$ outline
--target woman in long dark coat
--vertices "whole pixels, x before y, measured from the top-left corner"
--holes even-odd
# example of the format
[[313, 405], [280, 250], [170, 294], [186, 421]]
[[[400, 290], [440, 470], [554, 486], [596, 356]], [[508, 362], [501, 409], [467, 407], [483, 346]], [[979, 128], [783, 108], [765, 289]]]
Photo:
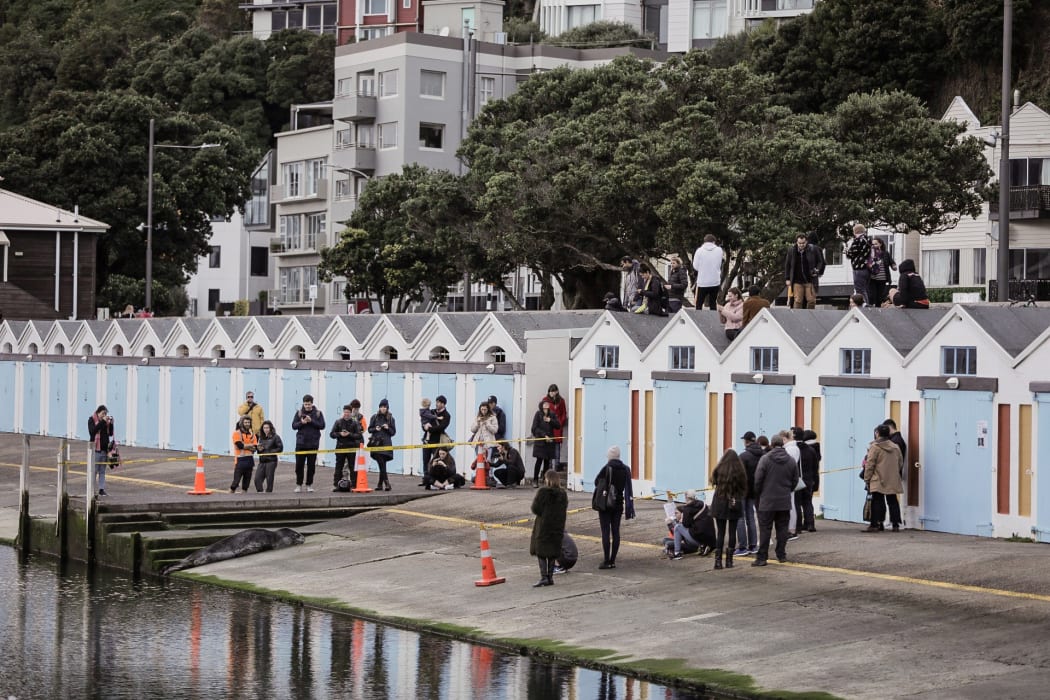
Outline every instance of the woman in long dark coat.
[[748, 482], [746, 470], [736, 450], [728, 449], [720, 460], [712, 474], [711, 481], [715, 489], [711, 506], [711, 513], [716, 525], [715, 569], [722, 569], [723, 551], [727, 529], [729, 534], [728, 550], [726, 549], [726, 568], [733, 568], [733, 554], [736, 543], [737, 524], [743, 513], [743, 502], [747, 494]]
[[537, 557], [542, 578], [532, 587], [553, 586], [553, 576], [556, 559], [561, 555], [568, 504], [567, 494], [561, 487], [559, 474], [554, 470], [548, 470], [543, 477], [544, 485], [537, 493], [531, 507], [532, 512], [536, 515], [530, 545], [530, 554]]
[[[396, 422], [393, 415], [389, 411], [389, 405], [388, 400], [384, 398], [379, 403], [378, 411], [371, 419], [368, 429], [372, 439], [371, 446], [392, 447], [392, 438], [396, 433]], [[390, 491], [391, 487], [387, 475], [387, 463], [392, 460], [394, 455], [392, 450], [372, 451], [371, 458], [376, 461], [379, 468], [379, 480], [375, 489]]]
[[561, 423], [552, 409], [551, 403], [544, 399], [534, 417], [531, 430], [532, 437], [536, 439], [533, 443], [533, 455], [535, 459], [533, 485], [537, 488], [540, 484], [540, 480], [549, 469], [556, 455], [555, 431], [561, 427]]

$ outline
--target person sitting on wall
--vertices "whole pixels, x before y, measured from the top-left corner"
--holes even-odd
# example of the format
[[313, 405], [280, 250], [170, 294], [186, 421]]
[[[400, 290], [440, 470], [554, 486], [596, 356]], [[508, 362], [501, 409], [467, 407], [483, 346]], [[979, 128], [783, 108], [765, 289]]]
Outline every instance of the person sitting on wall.
[[604, 295], [605, 309], [607, 310], [617, 312], [625, 312], [627, 311], [622, 302], [617, 296], [615, 292], [608, 292]]
[[919, 309], [930, 309], [930, 302], [925, 285], [921, 277], [916, 273], [914, 260], [906, 259], [901, 262], [898, 267], [899, 272], [898, 289], [891, 288], [888, 297], [893, 305], [900, 308]]

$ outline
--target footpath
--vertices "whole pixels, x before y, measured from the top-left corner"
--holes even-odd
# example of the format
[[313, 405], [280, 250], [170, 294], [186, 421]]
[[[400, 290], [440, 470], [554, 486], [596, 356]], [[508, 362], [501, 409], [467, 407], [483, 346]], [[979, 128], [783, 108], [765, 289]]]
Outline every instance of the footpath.
[[[617, 569], [603, 571], [598, 524], [587, 494], [571, 493], [568, 527], [580, 550], [580, 562], [551, 587], [531, 588], [540, 576], [535, 560], [528, 555], [533, 488], [479, 491], [461, 489], [302, 528], [308, 539], [303, 545], [215, 563], [177, 574], [356, 614], [377, 620], [670, 682], [677, 681], [741, 697], [944, 698], [1043, 698], [1050, 683], [1050, 646], [1045, 644], [1050, 623], [1050, 549], [1044, 545], [908, 530], [866, 535], [859, 524], [817, 520], [818, 530], [788, 544], [789, 563], [752, 569], [749, 557], [737, 558], [733, 570], [713, 571], [711, 557], [668, 561], [658, 543], [664, 532], [662, 502], [638, 500], [638, 518], [624, 523]], [[125, 448], [127, 464], [106, 489], [121, 503], [169, 498], [193, 503], [183, 492], [192, 484], [192, 462], [153, 462], [175, 453]], [[0, 435], [0, 539], [14, 538], [18, 503], [19, 436]], [[53, 513], [56, 440], [35, 437], [31, 457], [31, 513]], [[292, 467], [279, 468], [277, 486], [281, 497], [353, 500], [358, 494], [330, 494], [330, 471], [319, 470], [316, 493], [293, 494]], [[221, 492], [233, 473], [227, 459], [207, 462], [208, 485], [218, 491], [208, 499], [265, 502], [267, 494], [234, 496]], [[484, 588], [473, 585], [481, 576], [479, 523], [485, 523], [496, 571], [507, 583]], [[390, 477], [395, 492], [419, 491], [417, 477]], [[78, 494], [86, 482], [72, 469], [69, 492]]]

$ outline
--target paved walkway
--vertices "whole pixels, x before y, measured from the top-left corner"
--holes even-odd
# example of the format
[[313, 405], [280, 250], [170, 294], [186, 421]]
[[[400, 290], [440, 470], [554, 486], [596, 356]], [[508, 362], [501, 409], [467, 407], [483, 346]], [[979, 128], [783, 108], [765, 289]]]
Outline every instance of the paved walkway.
[[[733, 570], [713, 571], [711, 558], [664, 559], [657, 543], [664, 531], [661, 503], [640, 500], [638, 518], [625, 524], [617, 570], [598, 571], [601, 553], [597, 521], [586, 494], [571, 494], [568, 527], [582, 551], [579, 564], [549, 588], [532, 589], [539, 572], [528, 551], [532, 489], [480, 491], [459, 490], [303, 529], [311, 535], [304, 545], [193, 569], [193, 574], [300, 596], [365, 614], [418, 627], [456, 627], [463, 636], [536, 647], [625, 669], [767, 691], [822, 692], [847, 698], [1030, 698], [1043, 696], [1050, 681], [1050, 650], [1044, 642], [1050, 622], [1050, 551], [1045, 546], [907, 530], [901, 533], [862, 534], [857, 524], [818, 521], [818, 531], [789, 544], [789, 563], [755, 570], [744, 557]], [[191, 461], [128, 464], [109, 490], [119, 502], [164, 498], [193, 501], [182, 494], [193, 481]], [[0, 436], [0, 536], [13, 537], [21, 444], [17, 436]], [[54, 440], [38, 438], [32, 444], [31, 511], [38, 516], [54, 510]], [[506, 584], [480, 589], [478, 522], [486, 522], [495, 565]], [[225, 487], [233, 471], [226, 458], [207, 462], [209, 487]], [[166, 452], [126, 449], [125, 459], [168, 457]], [[359, 496], [322, 490], [301, 497], [353, 500]], [[395, 490], [415, 490], [416, 478], [391, 478]], [[290, 467], [279, 471], [278, 488], [291, 492]], [[71, 492], [83, 489], [83, 477], [71, 475]], [[242, 503], [255, 497], [208, 496]], [[328, 485], [330, 472], [322, 471], [317, 482]]]

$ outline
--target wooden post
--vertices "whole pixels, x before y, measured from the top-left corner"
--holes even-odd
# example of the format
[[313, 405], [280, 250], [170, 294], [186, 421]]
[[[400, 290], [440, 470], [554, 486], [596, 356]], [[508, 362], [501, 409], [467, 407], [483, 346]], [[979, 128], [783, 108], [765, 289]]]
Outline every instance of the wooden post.
[[67, 478], [66, 442], [64, 438], [61, 443], [57, 457], [57, 468], [58, 480], [56, 514], [56, 535], [60, 561], [64, 562], [68, 559], [67, 532], [68, 505]]
[[96, 469], [96, 456], [93, 444], [89, 444], [87, 451], [87, 488], [85, 504], [86, 562], [90, 568], [94, 563], [95, 557], [95, 527], [98, 504], [96, 493], [97, 478]]
[[20, 499], [17, 542], [20, 551], [28, 554], [30, 546], [30, 528], [29, 493], [29, 468], [30, 438], [29, 434], [23, 434], [23, 448], [22, 461], [20, 469], [20, 484], [19, 489]]

